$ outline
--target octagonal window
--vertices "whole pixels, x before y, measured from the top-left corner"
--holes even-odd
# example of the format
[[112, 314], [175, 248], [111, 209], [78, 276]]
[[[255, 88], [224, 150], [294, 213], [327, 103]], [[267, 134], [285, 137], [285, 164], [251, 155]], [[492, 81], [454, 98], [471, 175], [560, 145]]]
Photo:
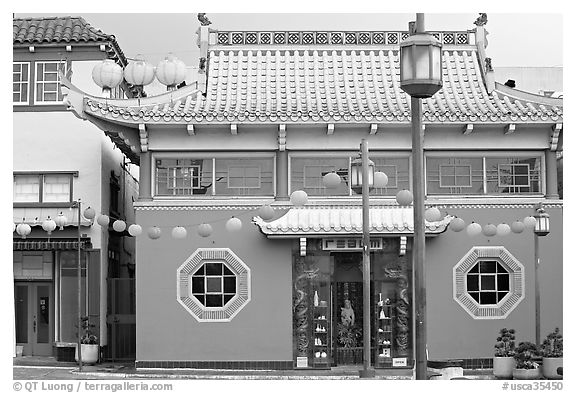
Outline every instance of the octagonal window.
[[510, 280], [511, 274], [498, 260], [480, 260], [470, 269], [466, 275], [466, 285], [468, 294], [480, 305], [495, 305], [504, 299], [506, 295], [510, 293]]
[[201, 265], [199, 269], [191, 276], [191, 293], [201, 304], [207, 307], [222, 307], [232, 300], [236, 293], [236, 276], [231, 269], [222, 262], [208, 262]]

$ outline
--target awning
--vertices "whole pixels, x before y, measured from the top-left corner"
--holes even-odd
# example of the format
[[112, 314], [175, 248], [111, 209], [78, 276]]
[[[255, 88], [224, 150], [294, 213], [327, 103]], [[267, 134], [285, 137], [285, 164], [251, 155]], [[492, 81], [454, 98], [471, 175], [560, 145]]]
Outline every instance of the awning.
[[[263, 233], [269, 237], [319, 237], [327, 235], [362, 235], [362, 208], [358, 206], [306, 206], [292, 208], [283, 216], [268, 222], [259, 217], [253, 219]], [[413, 212], [412, 207], [386, 206], [370, 206], [370, 233], [380, 235], [408, 235], [414, 233]], [[434, 222], [426, 222], [426, 235], [434, 235], [444, 232], [453, 217], [448, 215], [440, 221]]]
[[[25, 208], [13, 207], [13, 222], [17, 224], [22, 223], [26, 223], [32, 226], [41, 226], [44, 220], [45, 220], [49, 217], [54, 220], [58, 216], [60, 212], [67, 218], [67, 224], [64, 226], [77, 226], [78, 222], [78, 213], [77, 208], [47, 208], [29, 207]], [[81, 226], [91, 226], [93, 223], [82, 216], [81, 221]]]
[[[63, 250], [78, 250], [78, 242], [71, 240], [53, 240], [37, 239], [31, 240], [13, 240], [13, 251], [32, 251], [36, 250], [40, 251]], [[90, 239], [81, 239], [81, 249], [89, 249], [93, 247]]]

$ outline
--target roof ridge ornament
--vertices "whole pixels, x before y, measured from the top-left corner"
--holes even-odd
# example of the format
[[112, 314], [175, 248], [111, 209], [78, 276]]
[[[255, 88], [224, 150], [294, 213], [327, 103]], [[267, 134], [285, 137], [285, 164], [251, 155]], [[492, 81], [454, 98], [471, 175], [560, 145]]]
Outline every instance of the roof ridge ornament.
[[479, 13], [480, 16], [474, 21], [474, 24], [477, 26], [484, 26], [486, 25], [488, 20], [487, 15], [487, 13]]
[[199, 13], [198, 12], [197, 17], [202, 27], [203, 26], [207, 26], [211, 24], [212, 22], [206, 17], [206, 13]]

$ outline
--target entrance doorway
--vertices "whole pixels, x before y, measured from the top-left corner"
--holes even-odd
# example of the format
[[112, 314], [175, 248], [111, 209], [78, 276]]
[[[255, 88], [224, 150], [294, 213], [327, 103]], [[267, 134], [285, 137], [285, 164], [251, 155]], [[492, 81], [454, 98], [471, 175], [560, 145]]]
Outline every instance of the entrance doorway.
[[23, 346], [23, 355], [28, 356], [48, 356], [52, 355], [52, 343], [54, 334], [53, 309], [53, 287], [51, 282], [15, 282], [14, 286], [15, 312], [15, 323], [16, 343]]

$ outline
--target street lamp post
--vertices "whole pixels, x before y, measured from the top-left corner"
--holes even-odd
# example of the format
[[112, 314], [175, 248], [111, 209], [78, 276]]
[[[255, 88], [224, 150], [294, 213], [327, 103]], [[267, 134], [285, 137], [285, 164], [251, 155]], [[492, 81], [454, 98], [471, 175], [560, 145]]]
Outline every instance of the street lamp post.
[[550, 231], [549, 215], [545, 211], [541, 202], [536, 207], [536, 213], [534, 216], [536, 223], [534, 228], [535, 256], [535, 329], [535, 340], [537, 346], [541, 345], [540, 336], [540, 292], [538, 270], [540, 262], [539, 253], [539, 237], [548, 235]]
[[418, 12], [417, 16], [415, 32], [400, 44], [400, 69], [401, 89], [411, 96], [412, 146], [413, 170], [414, 218], [414, 232], [413, 255], [415, 335], [415, 356], [416, 364], [415, 369], [416, 379], [424, 381], [427, 377], [426, 326], [426, 298], [425, 275], [425, 246], [424, 197], [423, 132], [421, 122], [421, 98], [429, 98], [442, 88], [442, 80], [441, 43], [430, 35], [425, 34], [424, 23], [424, 14]]

